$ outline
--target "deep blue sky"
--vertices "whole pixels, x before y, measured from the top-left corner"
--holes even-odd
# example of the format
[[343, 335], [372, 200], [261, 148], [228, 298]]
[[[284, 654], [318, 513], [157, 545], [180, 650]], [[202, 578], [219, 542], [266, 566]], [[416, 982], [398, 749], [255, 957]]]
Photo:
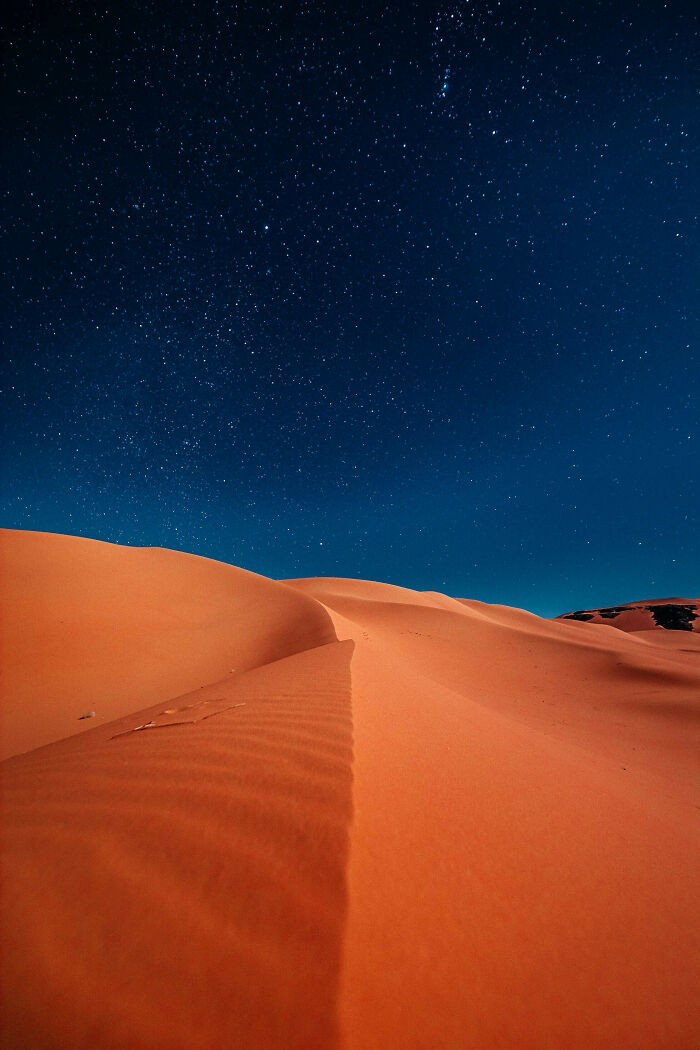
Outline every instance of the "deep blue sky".
[[206, 2], [199, 3], [23, 4], [6, 34], [2, 475], [2, 524], [189, 550], [278, 577], [321, 575], [359, 576], [521, 606], [543, 613], [700, 590], [697, 524], [700, 507], [698, 304], [698, 78], [700, 43], [697, 5], [670, 1], [497, 2]]

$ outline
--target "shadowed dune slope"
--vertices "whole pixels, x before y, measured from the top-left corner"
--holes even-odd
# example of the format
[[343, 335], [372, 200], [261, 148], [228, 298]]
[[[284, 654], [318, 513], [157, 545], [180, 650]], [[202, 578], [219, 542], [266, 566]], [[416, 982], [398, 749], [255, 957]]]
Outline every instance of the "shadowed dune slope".
[[[0, 533], [0, 694], [0, 758], [34, 748], [219, 679], [229, 672], [248, 669], [336, 638], [324, 608], [283, 585], [232, 566], [170, 550], [127, 547], [67, 536], [5, 530]], [[94, 720], [80, 717], [94, 710]]]
[[[366, 640], [399, 670], [410, 671], [428, 692], [432, 684], [444, 686], [473, 703], [591, 752], [633, 762], [639, 757], [634, 749], [644, 747], [644, 768], [671, 773], [683, 767], [688, 775], [697, 770], [697, 760], [686, 732], [700, 714], [700, 648], [695, 637], [676, 632], [671, 642], [666, 631], [629, 635], [622, 632], [606, 632], [576, 621], [548, 621], [523, 610], [452, 598], [443, 595], [403, 590], [400, 601], [394, 600], [394, 588], [387, 585], [382, 602], [382, 584], [367, 584], [367, 597], [362, 597], [361, 581], [320, 580], [290, 581], [290, 585], [323, 602], [332, 614], [340, 614], [335, 630], [355, 638], [359, 646]], [[679, 708], [685, 709], [685, 718], [677, 718]]]
[[[338, 1046], [337, 995], [346, 904], [346, 872], [351, 799], [351, 728], [349, 663], [353, 643], [336, 641], [225, 680], [170, 703], [3, 762], [3, 1047], [163, 1050], [234, 1047], [282, 1047], [325, 1050]], [[128, 731], [153, 720], [153, 729]]]

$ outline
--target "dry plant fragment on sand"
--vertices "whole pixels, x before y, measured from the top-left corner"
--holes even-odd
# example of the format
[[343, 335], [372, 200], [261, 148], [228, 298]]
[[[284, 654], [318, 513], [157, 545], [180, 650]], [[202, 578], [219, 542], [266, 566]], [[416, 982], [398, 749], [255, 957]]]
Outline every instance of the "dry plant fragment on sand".
[[[113, 735], [110, 739], [115, 739], [127, 735], [149, 729], [162, 728], [167, 728], [184, 725], [193, 725], [230, 710], [245, 706], [245, 703], [239, 703], [227, 707], [193, 719], [185, 719], [163, 723], [159, 723], [151, 721], [142, 725], [125, 730]], [[162, 713], [164, 714], [172, 712], [167, 710]]]

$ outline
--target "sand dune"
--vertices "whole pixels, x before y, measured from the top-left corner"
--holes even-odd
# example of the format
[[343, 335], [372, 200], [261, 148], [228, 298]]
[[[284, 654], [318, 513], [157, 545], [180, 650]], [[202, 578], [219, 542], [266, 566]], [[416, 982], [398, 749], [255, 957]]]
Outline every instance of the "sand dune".
[[559, 618], [606, 624], [627, 632], [671, 630], [697, 633], [700, 632], [700, 598], [689, 598], [675, 598], [651, 599], [640, 602], [633, 602], [617, 606], [577, 611], [564, 614]]
[[336, 638], [324, 608], [281, 584], [231, 566], [168, 550], [130, 548], [84, 539], [7, 530], [0, 533], [0, 575], [3, 596], [0, 624], [0, 661], [3, 695], [12, 699], [2, 707], [1, 758], [80, 732], [95, 723], [80, 716], [94, 712], [94, 721], [103, 723], [220, 678], [232, 671], [242, 671]]
[[[11, 533], [4, 536], [3, 641], [12, 672], [3, 678], [3, 717], [11, 732], [3, 772], [3, 1043], [6, 1047], [486, 1048], [695, 1047], [700, 1041], [698, 926], [700, 639], [685, 630], [604, 631], [594, 622], [542, 619], [523, 611], [358, 580], [269, 581], [237, 569], [172, 552], [131, 550], [64, 537]], [[105, 689], [102, 720], [78, 721], [74, 712]], [[121, 691], [108, 684], [119, 671]]]

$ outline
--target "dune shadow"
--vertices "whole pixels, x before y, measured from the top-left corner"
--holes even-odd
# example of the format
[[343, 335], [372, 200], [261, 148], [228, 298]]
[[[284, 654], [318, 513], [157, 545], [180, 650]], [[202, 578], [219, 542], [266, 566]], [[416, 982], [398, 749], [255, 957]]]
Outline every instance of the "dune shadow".
[[656, 700], [640, 700], [626, 703], [624, 707], [625, 711], [633, 711], [643, 715], [649, 715], [659, 719], [682, 722], [693, 724], [700, 723], [700, 704], [695, 700], [690, 699], [686, 701], [682, 699], [660, 699]]

